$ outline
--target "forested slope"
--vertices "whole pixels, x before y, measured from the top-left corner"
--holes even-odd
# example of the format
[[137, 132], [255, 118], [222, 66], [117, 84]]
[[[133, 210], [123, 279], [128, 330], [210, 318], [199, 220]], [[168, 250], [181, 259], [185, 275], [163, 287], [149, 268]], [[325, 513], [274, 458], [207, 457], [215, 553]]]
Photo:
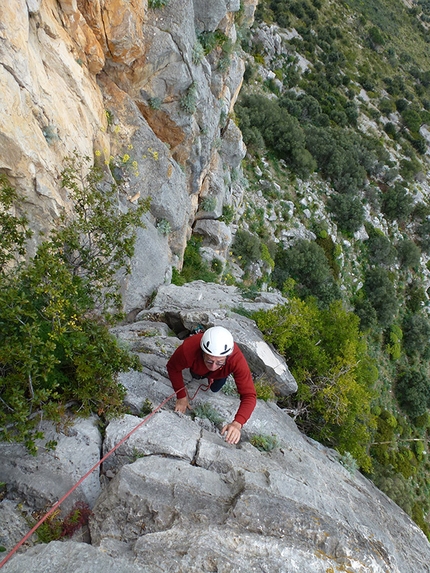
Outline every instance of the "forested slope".
[[[233, 118], [241, 129], [248, 151], [243, 167], [248, 186], [243, 205], [238, 211], [225, 210], [223, 216], [237, 226], [230, 263], [220, 280], [240, 283], [247, 294], [263, 287], [280, 289], [292, 302], [286, 307], [256, 316], [258, 326], [284, 355], [299, 385], [299, 392], [283, 404], [307, 434], [338, 449], [411, 515], [429, 535], [427, 516], [430, 507], [427, 452], [430, 423], [429, 276], [430, 235], [429, 170], [430, 116], [430, 36], [428, 32], [429, 4], [423, 1], [412, 6], [395, 1], [266, 1], [259, 2], [254, 27], [239, 38], [248, 58], [244, 84]], [[200, 247], [197, 240], [187, 248], [182, 279], [192, 277]]]

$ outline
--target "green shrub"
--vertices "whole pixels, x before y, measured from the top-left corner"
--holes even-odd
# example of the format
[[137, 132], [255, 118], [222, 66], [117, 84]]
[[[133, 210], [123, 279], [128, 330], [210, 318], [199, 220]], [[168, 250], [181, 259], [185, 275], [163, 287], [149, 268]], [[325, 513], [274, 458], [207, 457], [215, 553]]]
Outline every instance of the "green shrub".
[[263, 401], [275, 401], [276, 397], [275, 388], [274, 383], [269, 381], [264, 378], [261, 378], [255, 381], [255, 389], [257, 394], [257, 398]]
[[390, 326], [397, 314], [399, 305], [394, 285], [389, 273], [386, 269], [379, 267], [368, 269], [365, 275], [364, 287], [364, 291], [368, 301], [375, 311], [379, 325], [383, 328]]
[[240, 102], [236, 105], [235, 110], [245, 143], [261, 150], [265, 146], [274, 151], [277, 156], [287, 161], [292, 170], [301, 177], [306, 178], [314, 171], [316, 165], [305, 145], [305, 135], [297, 118], [292, 116], [275, 101], [260, 95], [248, 95], [241, 98]]
[[426, 360], [430, 359], [430, 350], [429, 346], [430, 332], [430, 322], [427, 316], [421, 313], [416, 313], [414, 314], [407, 314], [404, 320], [403, 325], [404, 338], [403, 343], [406, 354], [411, 357], [416, 356]]
[[385, 236], [382, 232], [377, 229], [371, 228], [369, 232], [369, 237], [366, 243], [368, 254], [368, 259], [370, 264], [388, 266], [388, 267], [394, 264], [396, 252], [389, 238]]
[[413, 419], [425, 414], [430, 405], [430, 387], [428, 383], [428, 375], [424, 368], [420, 366], [406, 366], [399, 374], [395, 388], [395, 394], [403, 411]]
[[419, 244], [422, 249], [426, 254], [430, 254], [430, 219], [426, 219], [418, 225], [417, 232], [419, 239]]
[[407, 310], [412, 313], [417, 313], [422, 307], [427, 299], [425, 290], [423, 285], [421, 281], [415, 279], [410, 282], [406, 287], [405, 296]]
[[166, 7], [169, 4], [170, 0], [148, 0], [148, 7], [152, 9], [157, 9]]
[[180, 272], [173, 268], [172, 279], [172, 283], [179, 286], [195, 280], [202, 280], [206, 282], [216, 282], [217, 278], [216, 272], [211, 271], [208, 263], [204, 261], [200, 253], [200, 250], [202, 242], [202, 237], [195, 235], [190, 238], [190, 239], [185, 250], [182, 271]]
[[235, 257], [239, 259], [244, 266], [246, 266], [253, 262], [258, 261], [261, 257], [261, 241], [257, 236], [239, 228], [232, 244], [232, 251]]
[[198, 418], [207, 419], [215, 425], [220, 425], [224, 423], [223, 419], [219, 413], [210, 403], [205, 403], [195, 406], [192, 412], [192, 419]]
[[19, 197], [15, 190], [11, 186], [6, 176], [0, 173], [0, 274], [6, 272], [9, 264], [14, 263], [18, 263], [18, 260], [26, 254], [26, 242], [33, 235], [28, 228], [28, 220], [26, 216], [18, 216], [12, 215], [10, 211], [13, 206], [18, 204]]
[[279, 248], [275, 256], [275, 267], [272, 276], [277, 287], [282, 290], [287, 279], [292, 278], [296, 282], [295, 291], [301, 298], [312, 296], [317, 298], [323, 306], [327, 306], [334, 300], [340, 298], [340, 292], [339, 288], [335, 282], [332, 271], [325, 255], [324, 251], [317, 243], [301, 239], [294, 245], [287, 249]]
[[391, 221], [396, 220], [400, 223], [406, 221], [413, 209], [413, 198], [403, 186], [397, 182], [392, 186], [390, 186], [388, 190], [383, 194], [381, 209], [385, 216]]
[[392, 113], [396, 110], [396, 106], [391, 98], [384, 98], [382, 99], [381, 99], [378, 106], [381, 113], [387, 116]]
[[289, 367], [299, 386], [297, 394], [287, 400], [292, 411], [298, 410], [296, 421], [304, 432], [318, 440], [337, 448], [341, 452], [349, 451], [363, 469], [371, 466], [366, 447], [370, 440], [370, 427], [373, 423], [370, 408], [372, 397], [372, 387], [377, 376], [377, 371], [367, 351], [367, 346], [358, 329], [359, 319], [352, 313], [344, 310], [340, 301], [335, 301], [328, 309], [320, 310], [314, 301], [303, 302], [292, 298], [289, 303], [267, 311], [259, 311], [254, 314], [254, 319], [267, 340], [288, 360]]
[[340, 229], [348, 235], [352, 235], [360, 229], [364, 222], [364, 209], [362, 203], [359, 198], [350, 193], [346, 194], [337, 193], [331, 196], [327, 204], [329, 210], [333, 212], [334, 217]]
[[[134, 252], [135, 226], [142, 226], [142, 215], [149, 205], [144, 203], [126, 213], [118, 210], [118, 189], [106, 184], [99, 169], [91, 166], [89, 158], [79, 159], [76, 155], [66, 160], [66, 166], [62, 173], [62, 183], [74, 207], [73, 219], [63, 213], [45, 241], [40, 244], [34, 258], [10, 269], [0, 276], [0, 368], [1, 378], [0, 439], [24, 441], [32, 451], [36, 450], [34, 439], [41, 436], [37, 429], [37, 421], [41, 418], [59, 420], [66, 404], [72, 402], [81, 415], [117, 413], [122, 407], [124, 389], [117, 381], [117, 374], [131, 368], [140, 368], [138, 360], [121, 347], [107, 328], [123, 315], [118, 282], [122, 274], [128, 272], [130, 258]], [[26, 231], [20, 231], [21, 219], [16, 219], [18, 248]], [[0, 243], [12, 252], [16, 248], [6, 241]]]
[[401, 345], [403, 337], [403, 333], [401, 328], [397, 325], [392, 325], [390, 331], [390, 341], [387, 347], [387, 351], [391, 356], [392, 360], [398, 360], [401, 356], [401, 349], [402, 349]]
[[421, 252], [420, 248], [415, 244], [415, 242], [409, 239], [402, 239], [396, 246], [397, 253], [398, 259], [400, 264], [403, 269], [412, 269], [416, 271], [418, 270], [420, 262]]
[[180, 102], [180, 108], [188, 114], [191, 115], [195, 113], [197, 108], [197, 88], [195, 82], [192, 83], [187, 90], [185, 94], [181, 97]]
[[277, 436], [273, 435], [257, 434], [251, 437], [249, 441], [254, 447], [261, 451], [268, 452], [280, 447], [280, 443]]

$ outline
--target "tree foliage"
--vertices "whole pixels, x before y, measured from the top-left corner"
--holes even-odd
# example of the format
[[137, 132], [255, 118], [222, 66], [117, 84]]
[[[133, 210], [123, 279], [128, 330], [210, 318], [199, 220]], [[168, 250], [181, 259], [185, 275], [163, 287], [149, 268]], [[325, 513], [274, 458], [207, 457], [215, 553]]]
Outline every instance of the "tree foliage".
[[343, 453], [348, 450], [357, 460], [363, 468], [370, 469], [370, 461], [366, 451], [366, 445], [370, 439], [370, 428], [374, 425], [370, 409], [374, 382], [377, 376], [376, 368], [368, 354], [366, 344], [360, 333], [358, 317], [344, 309], [340, 301], [333, 302], [329, 308], [320, 310], [314, 301], [305, 302], [293, 298], [289, 303], [269, 311], [258, 311], [254, 317], [266, 340], [274, 345], [284, 356], [299, 386], [298, 394], [293, 398], [291, 411], [298, 419], [301, 427], [317, 439], [338, 448]]
[[399, 305], [395, 288], [392, 280], [388, 271], [381, 267], [374, 267], [367, 270], [363, 287], [365, 295], [369, 304], [374, 310], [379, 325], [383, 328], [390, 326], [397, 313]]
[[305, 135], [296, 117], [291, 116], [286, 109], [282, 109], [277, 101], [269, 99], [260, 95], [248, 95], [241, 98], [235, 109], [245, 142], [249, 145], [256, 144], [258, 140], [257, 132], [259, 133], [266, 147], [274, 151], [279, 157], [284, 159], [299, 176], [307, 177], [317, 166], [305, 146]]
[[373, 265], [381, 265], [389, 268], [395, 261], [396, 251], [391, 242], [390, 239], [377, 229], [371, 228], [369, 232], [369, 237], [366, 243], [369, 263]]
[[[119, 191], [116, 186], [104, 182], [101, 170], [91, 165], [88, 157], [82, 160], [75, 156], [66, 161], [62, 182], [74, 207], [70, 215], [63, 213], [46, 240], [40, 244], [34, 257], [11, 268], [0, 276], [0, 439], [24, 441], [34, 450], [34, 439], [41, 436], [37, 429], [37, 422], [45, 418], [58, 420], [67, 403], [72, 402], [82, 415], [95, 411], [100, 414], [118, 411], [122, 404], [123, 388], [117, 381], [117, 373], [138, 366], [138, 361], [119, 345], [107, 328], [122, 314], [118, 283], [121, 271], [127, 272], [129, 261], [134, 249], [135, 228], [142, 225], [142, 215], [149, 205], [144, 203], [129, 211], [121, 210], [119, 203]], [[18, 234], [16, 244], [0, 239], [2, 250], [11, 253], [22, 245], [22, 235]], [[20, 228], [22, 221], [16, 220], [16, 230]]]
[[239, 229], [236, 234], [232, 246], [232, 253], [241, 260], [245, 266], [251, 263], [259, 260], [262, 256], [262, 244], [260, 239], [255, 235], [244, 230]]
[[317, 298], [323, 306], [327, 306], [333, 301], [340, 298], [340, 291], [334, 279], [333, 272], [325, 255], [324, 249], [315, 242], [300, 239], [296, 244], [286, 249], [278, 249], [275, 258], [275, 267], [273, 273], [273, 279], [279, 289], [282, 289], [286, 280], [290, 278], [296, 282], [295, 289], [298, 296], [302, 298], [313, 296]]
[[413, 209], [413, 198], [402, 185], [397, 182], [384, 193], [382, 201], [381, 209], [385, 216], [391, 221], [396, 220], [401, 223], [407, 220]]
[[399, 375], [395, 387], [396, 396], [402, 409], [412, 418], [416, 418], [424, 414], [430, 406], [430, 381], [428, 368], [421, 365], [414, 365], [403, 368]]
[[25, 246], [32, 233], [27, 227], [28, 221], [25, 216], [17, 216], [12, 211], [18, 200], [18, 196], [16, 192], [13, 188], [4, 174], [0, 174], [0, 273], [6, 272], [8, 265], [14, 262], [18, 262], [18, 258], [25, 255]]

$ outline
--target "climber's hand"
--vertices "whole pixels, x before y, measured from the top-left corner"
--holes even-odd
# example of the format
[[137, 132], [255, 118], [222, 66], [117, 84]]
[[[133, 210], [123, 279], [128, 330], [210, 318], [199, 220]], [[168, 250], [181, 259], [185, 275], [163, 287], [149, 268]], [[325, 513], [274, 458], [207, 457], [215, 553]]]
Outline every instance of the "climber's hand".
[[241, 437], [241, 431], [242, 425], [234, 420], [232, 423], [227, 424], [223, 427], [221, 431], [221, 435], [225, 434], [225, 439], [228, 443], [233, 444], [237, 444]]
[[185, 398], [178, 398], [175, 405], [175, 412], [186, 413], [187, 409], [191, 410], [192, 409], [189, 403], [188, 397], [183, 397]]

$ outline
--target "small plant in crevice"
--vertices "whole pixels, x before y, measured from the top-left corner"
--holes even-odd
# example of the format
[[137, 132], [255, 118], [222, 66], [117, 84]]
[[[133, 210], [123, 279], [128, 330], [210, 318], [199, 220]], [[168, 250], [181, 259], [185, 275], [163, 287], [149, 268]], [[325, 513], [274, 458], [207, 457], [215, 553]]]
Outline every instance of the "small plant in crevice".
[[141, 407], [139, 415], [142, 418], [147, 416], [152, 413], [153, 409], [153, 405], [151, 401], [147, 398], [146, 398]]
[[133, 463], [139, 459], [143, 458], [147, 455], [136, 448], [133, 448], [133, 450], [131, 456], [131, 463]]
[[255, 383], [255, 387], [257, 395], [257, 398], [263, 401], [276, 401], [276, 395], [274, 385], [274, 383], [269, 381], [263, 377], [260, 377]]
[[[219, 220], [223, 222], [227, 225], [229, 225], [234, 221], [235, 215], [235, 210], [233, 206], [231, 205], [223, 205], [222, 214], [222, 215]], [[232, 177], [232, 181], [233, 183], [233, 179]]]
[[238, 393], [237, 389], [233, 376], [230, 375], [227, 379], [226, 383], [223, 385], [222, 390], [223, 393], [228, 396], [238, 396]]
[[216, 197], [211, 196], [207, 196], [202, 199], [202, 200], [200, 205], [202, 210], [208, 212], [214, 211], [215, 210], [217, 205], [217, 201]]
[[216, 409], [209, 403], [206, 403], [197, 405], [193, 410], [192, 415], [192, 419], [198, 418], [207, 419], [215, 425], [219, 425], [224, 423], [223, 419]]
[[161, 235], [166, 236], [170, 234], [172, 230], [171, 227], [170, 222], [165, 219], [161, 219], [157, 224], [157, 229]]
[[340, 464], [344, 466], [347, 471], [353, 475], [357, 472], [358, 468], [358, 464], [357, 462], [350, 452], [346, 451], [341, 457], [339, 460]]
[[208, 263], [204, 260], [200, 251], [202, 244], [202, 237], [193, 235], [190, 239], [185, 250], [182, 271], [180, 272], [175, 269], [172, 270], [172, 282], [179, 286], [195, 280], [202, 280], [206, 282], [216, 282], [218, 277], [216, 273], [211, 270]]
[[193, 46], [192, 51], [192, 63], [195, 65], [199, 65], [202, 61], [205, 56], [205, 52], [203, 47], [199, 40], [196, 40], [196, 41]]
[[192, 82], [186, 92], [180, 100], [180, 106], [183, 111], [190, 115], [194, 114], [197, 108], [196, 103], [197, 105], [197, 87], [195, 83], [196, 82]]
[[280, 447], [280, 443], [278, 439], [275, 435], [256, 434], [249, 439], [250, 443], [256, 448], [261, 451], [268, 452]]
[[161, 98], [157, 97], [153, 97], [149, 99], [149, 102], [148, 102], [151, 109], [158, 110], [161, 108], [162, 103], [163, 103]]
[[[72, 537], [74, 533], [86, 525], [92, 512], [88, 505], [82, 501], [77, 501], [69, 513], [62, 520], [59, 516], [60, 510], [55, 511], [53, 514], [40, 525], [36, 532], [39, 542], [46, 543], [63, 538], [68, 538]], [[39, 515], [33, 515], [33, 517], [39, 518]]]
[[148, 0], [148, 7], [152, 9], [160, 9], [165, 7], [169, 4], [170, 0]]
[[214, 258], [211, 262], [211, 270], [218, 275], [221, 275], [223, 271], [223, 267], [224, 267], [223, 263], [220, 259], [216, 258]]
[[55, 125], [53, 124], [49, 124], [42, 129], [42, 132], [48, 144], [50, 145], [56, 142], [59, 138], [57, 129]]

